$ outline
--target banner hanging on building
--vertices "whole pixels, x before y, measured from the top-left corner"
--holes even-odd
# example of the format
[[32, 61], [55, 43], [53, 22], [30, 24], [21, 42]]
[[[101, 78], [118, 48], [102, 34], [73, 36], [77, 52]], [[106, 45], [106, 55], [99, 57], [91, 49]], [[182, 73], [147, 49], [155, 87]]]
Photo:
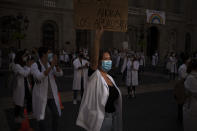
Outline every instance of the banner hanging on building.
[[165, 24], [166, 16], [165, 17], [165, 12], [161, 11], [150, 10], [146, 10], [147, 19], [147, 23], [154, 24]]
[[105, 30], [112, 31], [116, 31], [125, 32], [127, 31], [128, 15], [128, 0], [74, 0], [74, 16], [75, 28], [78, 29], [97, 29], [101, 27], [102, 26]]

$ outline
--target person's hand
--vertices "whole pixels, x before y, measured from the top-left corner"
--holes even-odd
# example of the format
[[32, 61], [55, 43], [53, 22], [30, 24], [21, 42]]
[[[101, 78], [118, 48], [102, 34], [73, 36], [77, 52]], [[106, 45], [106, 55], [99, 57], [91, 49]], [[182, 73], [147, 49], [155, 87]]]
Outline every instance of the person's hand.
[[56, 64], [57, 66], [57, 55], [55, 55], [54, 54], [53, 59], [51, 63], [51, 65], [53, 68]]
[[100, 27], [100, 29], [97, 29], [95, 33], [95, 38], [98, 40], [100, 40], [104, 31], [103, 27]]

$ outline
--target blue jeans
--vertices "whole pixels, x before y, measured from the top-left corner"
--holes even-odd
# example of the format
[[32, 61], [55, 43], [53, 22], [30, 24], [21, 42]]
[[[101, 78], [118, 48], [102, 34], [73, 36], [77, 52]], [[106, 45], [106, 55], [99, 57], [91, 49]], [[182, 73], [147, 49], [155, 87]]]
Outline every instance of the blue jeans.
[[114, 120], [115, 114], [113, 113], [105, 113], [105, 116], [103, 121], [102, 126], [100, 130], [101, 131], [114, 131]]

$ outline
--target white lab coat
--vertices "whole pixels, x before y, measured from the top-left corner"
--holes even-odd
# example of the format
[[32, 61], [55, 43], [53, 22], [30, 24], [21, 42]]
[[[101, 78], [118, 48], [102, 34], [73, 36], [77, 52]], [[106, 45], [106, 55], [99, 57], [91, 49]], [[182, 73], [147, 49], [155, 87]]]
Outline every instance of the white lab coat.
[[126, 82], [126, 86], [131, 86], [132, 84], [132, 62], [129, 58], [127, 64], [127, 71]]
[[152, 66], [156, 66], [156, 56], [154, 54], [152, 57]]
[[171, 62], [169, 57], [168, 56], [168, 60], [166, 64], [166, 69], [169, 71], [171, 71]]
[[177, 61], [176, 57], [172, 57], [171, 55], [170, 60], [171, 64], [169, 65], [171, 66], [170, 69], [171, 73], [177, 73]]
[[[77, 125], [82, 127], [88, 131], [100, 131], [105, 115], [105, 106], [107, 102], [109, 94], [109, 91], [108, 86], [101, 74], [99, 70], [96, 70], [92, 76], [90, 77], [88, 82], [87, 87], [84, 91], [84, 93], [80, 107], [79, 114], [76, 123]], [[115, 131], [122, 131], [122, 98], [120, 90], [119, 90], [114, 81], [112, 77], [108, 75], [108, 77], [112, 82], [119, 92], [119, 97], [115, 104], [116, 112], [115, 111], [116, 116], [115, 121]]]
[[16, 81], [15, 79], [16, 83], [14, 84], [16, 84], [13, 90], [13, 98], [15, 105], [17, 105], [23, 107], [24, 105], [25, 91], [24, 78], [28, 76], [30, 73], [30, 68], [26, 67], [22, 67], [21, 65], [17, 64], [15, 64], [13, 68], [13, 70], [15, 75]]
[[74, 69], [74, 73], [73, 86], [73, 90], [81, 90], [81, 78], [83, 74], [83, 85], [84, 83], [83, 87], [85, 88], [87, 84], [88, 76], [88, 68], [82, 69], [79, 70], [78, 68], [82, 66], [85, 66], [87, 63], [89, 66], [89, 62], [86, 60], [82, 59], [82, 65], [79, 59], [80, 58], [75, 59], [73, 63]]
[[[63, 74], [62, 70], [59, 72], [57, 72], [55, 67], [51, 70], [48, 76], [47, 76], [44, 75], [44, 71], [46, 70], [43, 64], [39, 61], [41, 64], [41, 72], [39, 71], [37, 63], [34, 63], [31, 68], [31, 72], [34, 78], [35, 79], [41, 81], [41, 83], [36, 83], [35, 81], [35, 84], [33, 88], [32, 100], [33, 112], [33, 116], [38, 120], [44, 120], [45, 116], [45, 111], [47, 102], [48, 90], [48, 77], [49, 77], [50, 82], [54, 99], [56, 104], [59, 115], [59, 116], [61, 115], [61, 111], [60, 106], [58, 95], [58, 89], [55, 80], [54, 76], [62, 76]], [[50, 64], [48, 64], [48, 67], [50, 67]]]
[[120, 59], [121, 57], [119, 53], [116, 60], [116, 68], [118, 68], [120, 63]]
[[132, 86], [138, 86], [138, 73], [139, 67], [139, 63], [136, 59], [134, 62], [133, 60], [133, 64], [132, 75]]
[[64, 61], [64, 54], [62, 53], [60, 53], [59, 57], [60, 61]]
[[178, 72], [179, 80], [184, 79], [186, 78], [188, 74], [187, 73], [187, 66], [184, 64], [183, 64], [179, 67]]
[[125, 73], [124, 72], [127, 66], [127, 57], [124, 57], [123, 65], [122, 65], [121, 69], [121, 73]]
[[140, 60], [140, 64], [141, 66], [145, 66], [145, 56], [143, 55], [141, 55]]
[[197, 72], [192, 72], [186, 79], [184, 84], [187, 91], [191, 92], [191, 97], [188, 98], [185, 103], [183, 109], [183, 119], [184, 127], [184, 131], [197, 131]]

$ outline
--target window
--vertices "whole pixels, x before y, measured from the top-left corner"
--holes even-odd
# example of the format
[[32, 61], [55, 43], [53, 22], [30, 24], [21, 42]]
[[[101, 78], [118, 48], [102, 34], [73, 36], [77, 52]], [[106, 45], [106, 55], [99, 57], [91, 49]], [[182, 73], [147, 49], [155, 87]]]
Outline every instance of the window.
[[191, 37], [190, 33], [186, 33], [185, 38], [185, 52], [188, 54], [190, 54], [191, 50]]
[[56, 0], [43, 0], [44, 7], [56, 7]]
[[49, 47], [53, 49], [55, 49], [55, 45], [57, 45], [57, 32], [58, 34], [57, 30], [57, 26], [54, 22], [48, 21], [44, 23], [43, 26], [42, 32], [43, 34], [43, 46], [45, 46]]
[[157, 10], [161, 10], [161, 0], [154, 0], [154, 9]]
[[175, 13], [180, 13], [181, 11], [181, 0], [174, 0], [174, 9]]

